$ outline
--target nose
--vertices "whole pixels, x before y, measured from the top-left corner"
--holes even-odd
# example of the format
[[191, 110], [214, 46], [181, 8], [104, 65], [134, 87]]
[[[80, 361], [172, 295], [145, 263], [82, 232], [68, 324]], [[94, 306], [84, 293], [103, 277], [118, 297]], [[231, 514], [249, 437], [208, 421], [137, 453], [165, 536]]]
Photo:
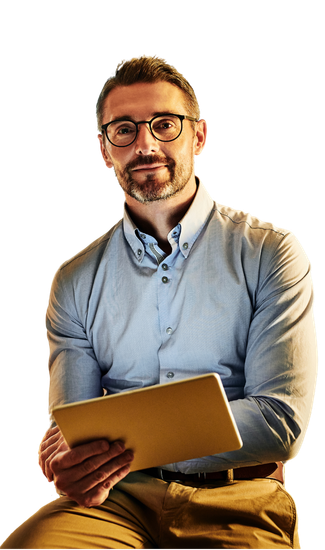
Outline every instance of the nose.
[[136, 153], [139, 155], [147, 155], [152, 153], [156, 153], [159, 149], [159, 143], [157, 139], [153, 136], [147, 123], [141, 123], [138, 127], [138, 132], [137, 137], [135, 142], [136, 148]]

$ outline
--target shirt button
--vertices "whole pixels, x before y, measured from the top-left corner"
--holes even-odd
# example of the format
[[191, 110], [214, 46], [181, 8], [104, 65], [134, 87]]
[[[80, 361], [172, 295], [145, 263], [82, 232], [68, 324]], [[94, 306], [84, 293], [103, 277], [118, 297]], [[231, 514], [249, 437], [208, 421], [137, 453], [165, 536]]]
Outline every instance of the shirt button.
[[188, 249], [188, 244], [186, 241], [183, 245], [183, 249], [186, 249], [184, 250]]
[[173, 331], [171, 327], [169, 327], [166, 329], [166, 333], [170, 335], [171, 335]]
[[168, 372], [167, 374], [167, 378], [173, 378], [174, 377], [174, 373], [172, 372]]
[[146, 235], [144, 234], [139, 235], [142, 237], [140, 238], [146, 239]]
[[162, 265], [162, 269], [165, 271], [167, 271], [169, 268], [167, 264], [163, 263]]
[[162, 281], [164, 284], [168, 283], [169, 279], [165, 276], [163, 278], [162, 276]]
[[142, 250], [140, 249], [137, 250], [137, 255], [140, 256], [141, 256], [142, 252]]

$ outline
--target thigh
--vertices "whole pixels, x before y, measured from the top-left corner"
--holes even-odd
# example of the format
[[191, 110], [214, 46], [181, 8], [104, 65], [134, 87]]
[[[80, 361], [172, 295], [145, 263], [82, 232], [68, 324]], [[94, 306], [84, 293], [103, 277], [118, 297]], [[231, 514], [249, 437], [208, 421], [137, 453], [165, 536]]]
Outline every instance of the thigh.
[[[188, 487], [177, 486], [172, 483], [165, 500], [162, 524], [162, 531], [163, 537], [160, 541], [160, 547], [169, 548], [264, 548], [300, 548], [298, 540], [296, 510], [293, 500], [280, 483], [273, 480], [257, 480], [239, 481], [199, 488], [195, 488], [190, 492]], [[182, 503], [181, 507], [176, 505], [177, 499]]]
[[107, 548], [154, 548], [155, 545], [146, 531], [141, 520], [142, 511], [137, 502], [113, 489], [112, 497], [105, 501], [100, 507], [88, 508], [81, 507], [66, 497], [62, 497], [46, 505], [22, 525], [3, 543], [2, 548]]

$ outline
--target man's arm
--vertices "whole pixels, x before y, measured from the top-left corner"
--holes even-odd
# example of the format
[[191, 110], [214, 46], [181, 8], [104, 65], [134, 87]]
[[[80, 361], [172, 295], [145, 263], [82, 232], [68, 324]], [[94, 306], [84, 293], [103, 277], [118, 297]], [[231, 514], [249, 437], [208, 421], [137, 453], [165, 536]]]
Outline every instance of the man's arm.
[[[93, 348], [87, 337], [85, 326], [85, 320], [87, 315], [89, 284], [83, 283], [82, 276], [74, 282], [68, 267], [61, 268], [57, 273], [53, 281], [46, 318], [47, 331], [50, 350], [49, 362], [50, 378], [50, 385], [49, 406], [50, 410], [56, 406], [72, 402], [103, 396], [101, 380], [103, 373], [97, 361]], [[74, 285], [84, 285], [84, 294], [82, 302], [76, 298], [76, 290]]]
[[[50, 386], [50, 410], [57, 405], [103, 396], [101, 381], [102, 373], [81, 321], [85, 313], [81, 308], [87, 308], [87, 292], [85, 288], [84, 303], [75, 303], [74, 298], [74, 289], [71, 287], [69, 277], [63, 277], [60, 269], [53, 282], [46, 320], [50, 347], [50, 358], [49, 363], [51, 379]], [[128, 474], [134, 453], [124, 448], [123, 442], [96, 441], [70, 449], [64, 440], [58, 427], [54, 426], [47, 431], [41, 443], [39, 453], [39, 463], [45, 476], [49, 481], [53, 480], [57, 489], [82, 506], [96, 506], [106, 499], [110, 489]], [[80, 285], [85, 282], [81, 278]]]
[[195, 460], [174, 464], [172, 468], [188, 473], [196, 471], [214, 471], [276, 461], [286, 461], [297, 454], [307, 428], [312, 405], [316, 376], [316, 365], [317, 361], [315, 332], [312, 311], [313, 294], [309, 263], [300, 245], [292, 235], [288, 234], [280, 240], [271, 253], [269, 248], [262, 249], [259, 268], [259, 278], [254, 299], [254, 308], [249, 330], [246, 349], [244, 398], [231, 401], [230, 405], [243, 440], [243, 446], [240, 450]]

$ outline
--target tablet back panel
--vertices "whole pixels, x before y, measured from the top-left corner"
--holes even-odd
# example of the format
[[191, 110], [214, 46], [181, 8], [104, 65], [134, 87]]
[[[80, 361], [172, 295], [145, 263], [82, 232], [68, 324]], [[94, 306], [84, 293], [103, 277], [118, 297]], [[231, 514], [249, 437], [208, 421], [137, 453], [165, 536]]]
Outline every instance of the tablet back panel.
[[131, 467], [132, 471], [239, 449], [243, 445], [228, 403], [220, 378], [217, 374], [208, 374], [193, 378], [121, 393], [53, 408], [53, 415], [67, 442], [71, 448], [79, 444], [103, 438], [112, 441], [119, 439], [125, 442], [126, 448], [134, 451], [135, 457]]

